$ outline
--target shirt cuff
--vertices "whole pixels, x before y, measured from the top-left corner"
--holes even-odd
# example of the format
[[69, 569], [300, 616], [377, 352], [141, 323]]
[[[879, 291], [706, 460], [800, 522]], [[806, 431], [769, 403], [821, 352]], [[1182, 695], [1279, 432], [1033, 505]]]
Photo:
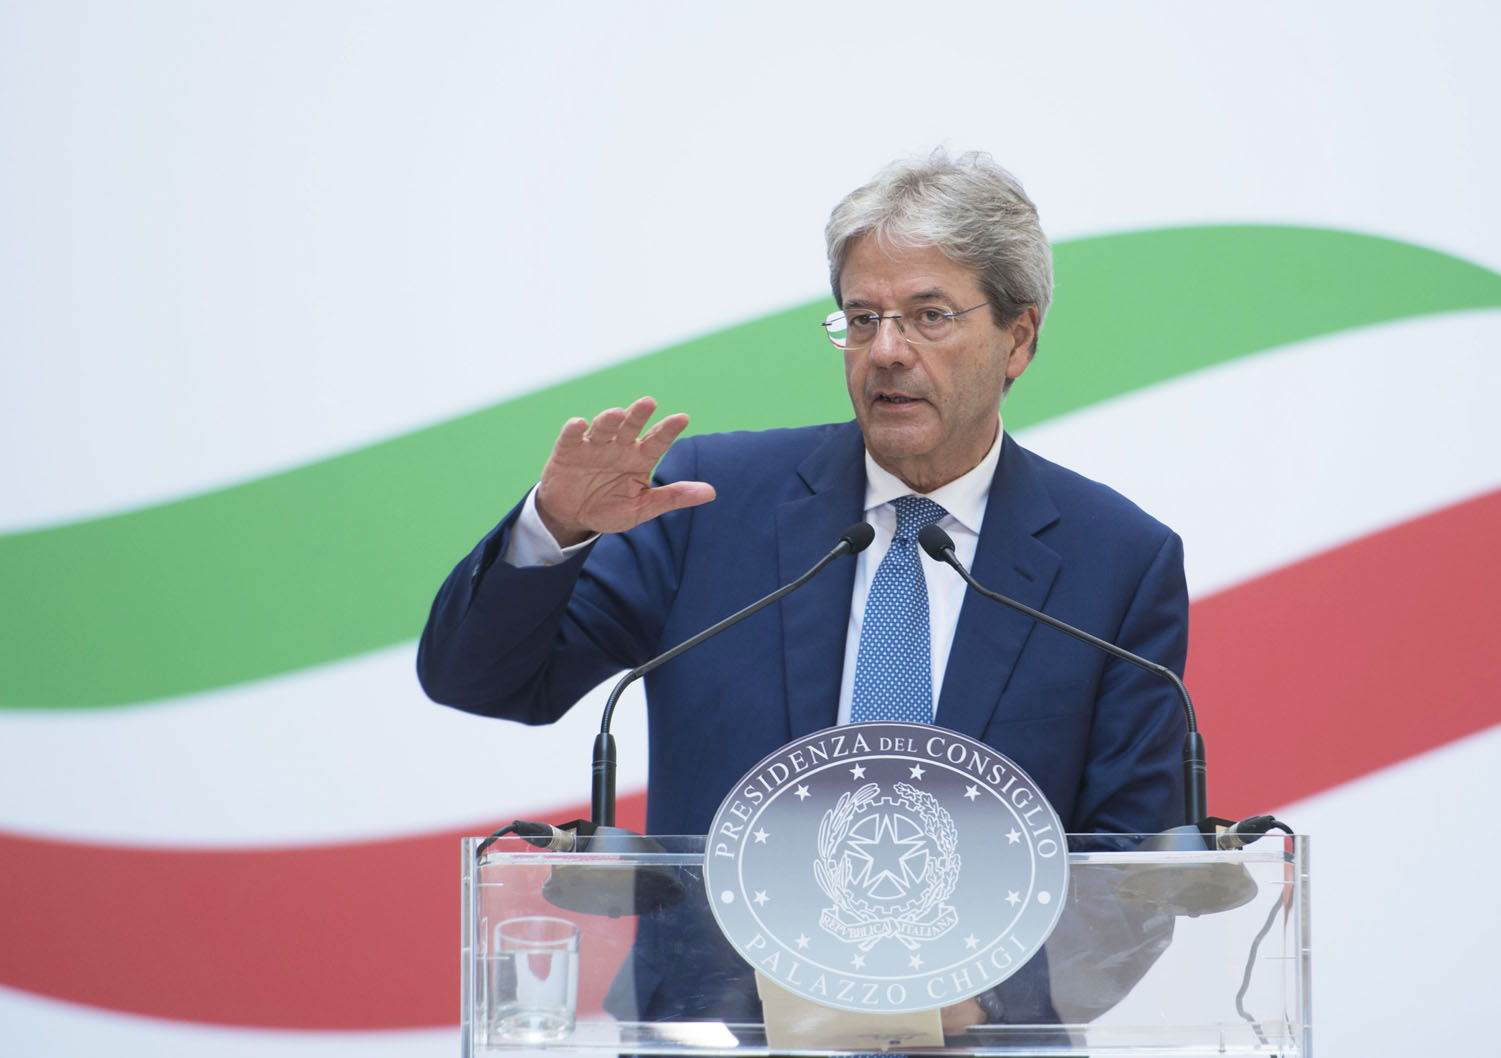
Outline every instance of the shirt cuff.
[[590, 545], [600, 534], [595, 534], [583, 542], [565, 548], [561, 547], [546, 527], [536, 509], [535, 495], [537, 490], [535, 485], [527, 496], [513, 526], [502, 560], [511, 567], [544, 566], [557, 565]]

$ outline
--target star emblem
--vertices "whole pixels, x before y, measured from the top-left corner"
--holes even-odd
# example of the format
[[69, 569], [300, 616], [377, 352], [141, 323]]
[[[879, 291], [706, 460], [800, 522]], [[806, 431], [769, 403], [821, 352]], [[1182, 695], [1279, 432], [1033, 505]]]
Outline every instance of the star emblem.
[[882, 814], [869, 817], [854, 827], [847, 838], [844, 854], [851, 883], [862, 891], [866, 898], [879, 901], [905, 899], [911, 889], [922, 882], [929, 868], [929, 850], [926, 835], [910, 820], [898, 814]]
[[851, 768], [851, 774], [853, 778], [860, 779], [864, 777], [865, 773], [863, 766], [857, 764]]
[[1009, 891], [1005, 899], [1014, 908], [1020, 901], [1020, 894], [1015, 891]]
[[1021, 836], [1020, 832], [1013, 828], [1006, 836], [1010, 844], [1015, 844], [1019, 843]]
[[759, 906], [763, 906], [768, 902], [770, 898], [764, 890], [758, 890], [753, 900]]
[[811, 795], [808, 787], [804, 784], [799, 784], [794, 791], [795, 795], [801, 800], [805, 800]]
[[975, 785], [969, 785], [966, 789], [964, 796], [967, 799], [973, 802], [978, 797], [980, 792]]
[[978, 946], [979, 940], [972, 933], [964, 938], [964, 943], [967, 950], [973, 950]]
[[863, 969], [865, 965], [865, 961], [862, 955], [858, 954], [855, 954], [852, 959], [852, 965], [856, 970]]
[[923, 767], [919, 764], [914, 764], [910, 770], [910, 777], [916, 780], [920, 780], [923, 777], [924, 771]]
[[752, 833], [756, 843], [764, 844], [769, 836], [768, 832], [763, 829], [765, 828], [758, 828], [758, 830]]
[[811, 942], [811, 939], [804, 934], [800, 934], [795, 941], [796, 944], [799, 949], [806, 949]]
[[915, 970], [922, 968], [923, 960], [919, 954], [913, 954], [908, 960], [908, 966]]

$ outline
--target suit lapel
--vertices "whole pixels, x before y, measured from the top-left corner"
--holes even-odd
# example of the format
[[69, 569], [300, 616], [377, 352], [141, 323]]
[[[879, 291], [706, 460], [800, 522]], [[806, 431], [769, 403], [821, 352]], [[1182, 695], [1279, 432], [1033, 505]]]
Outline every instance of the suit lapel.
[[[842, 558], [798, 592], [781, 602], [789, 729], [792, 739], [835, 724], [856, 564], [853, 558]], [[798, 469], [809, 495], [781, 504], [777, 511], [779, 573], [783, 584], [801, 575], [833, 547], [840, 533], [862, 517], [865, 489], [863, 443], [857, 425], [849, 423], [839, 427]]]
[[[1007, 434], [987, 502], [985, 518], [972, 571], [977, 581], [990, 589], [1041, 610], [1058, 572], [1060, 557], [1034, 535], [1058, 518], [1056, 506], [1029, 466], [1026, 454]], [[987, 727], [1034, 623], [1029, 618], [966, 590], [934, 722], [979, 739]]]

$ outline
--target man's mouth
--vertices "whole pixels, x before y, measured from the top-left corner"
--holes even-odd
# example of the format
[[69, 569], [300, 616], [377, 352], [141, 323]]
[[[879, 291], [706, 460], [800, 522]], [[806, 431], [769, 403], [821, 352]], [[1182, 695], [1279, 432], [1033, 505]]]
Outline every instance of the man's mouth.
[[876, 403], [886, 403], [896, 405], [903, 405], [919, 402], [920, 398], [912, 397], [900, 394], [888, 393], [878, 393], [876, 396]]

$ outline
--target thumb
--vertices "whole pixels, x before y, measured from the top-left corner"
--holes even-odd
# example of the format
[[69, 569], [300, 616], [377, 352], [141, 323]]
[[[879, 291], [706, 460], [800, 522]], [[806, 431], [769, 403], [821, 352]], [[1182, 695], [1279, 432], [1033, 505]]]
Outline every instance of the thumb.
[[717, 494], [713, 486], [705, 482], [693, 481], [680, 481], [652, 488], [646, 495], [646, 518], [653, 518], [674, 510], [701, 505], [713, 501]]

